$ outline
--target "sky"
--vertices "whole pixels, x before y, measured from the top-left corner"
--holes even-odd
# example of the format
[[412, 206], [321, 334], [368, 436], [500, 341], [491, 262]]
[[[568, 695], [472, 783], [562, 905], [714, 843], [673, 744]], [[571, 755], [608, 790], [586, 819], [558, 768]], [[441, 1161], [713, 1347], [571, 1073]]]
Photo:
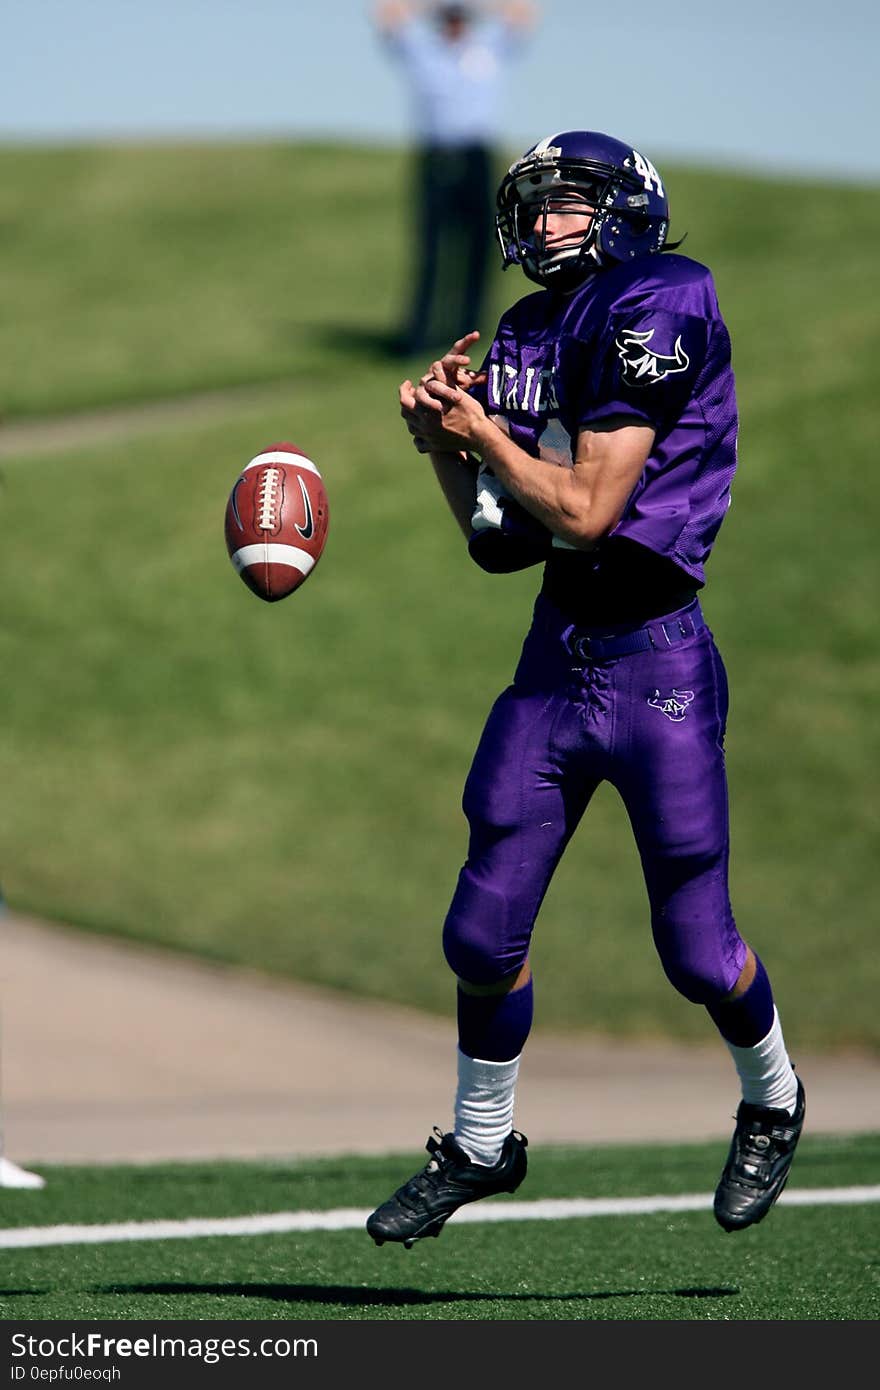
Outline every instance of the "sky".
[[[524, 149], [545, 134], [571, 127], [603, 130], [633, 143], [654, 159], [845, 178], [874, 183], [880, 179], [880, 5], [874, 0], [701, 0], [626, 0], [600, 6], [585, 0], [542, 0], [538, 29], [507, 80], [502, 116], [505, 144]], [[148, 138], [338, 137], [385, 144], [408, 142], [410, 126], [404, 81], [376, 41], [368, 0], [4, 0], [5, 73], [0, 89], [0, 142]]]

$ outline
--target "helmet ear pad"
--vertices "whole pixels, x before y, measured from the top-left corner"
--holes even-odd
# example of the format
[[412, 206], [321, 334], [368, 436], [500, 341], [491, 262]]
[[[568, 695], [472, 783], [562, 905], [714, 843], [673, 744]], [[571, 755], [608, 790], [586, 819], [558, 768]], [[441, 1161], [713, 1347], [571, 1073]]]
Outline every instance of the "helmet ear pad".
[[645, 215], [623, 213], [616, 209], [611, 209], [600, 218], [596, 238], [596, 245], [600, 253], [614, 260], [623, 261], [661, 251], [667, 239], [668, 223], [666, 219]]

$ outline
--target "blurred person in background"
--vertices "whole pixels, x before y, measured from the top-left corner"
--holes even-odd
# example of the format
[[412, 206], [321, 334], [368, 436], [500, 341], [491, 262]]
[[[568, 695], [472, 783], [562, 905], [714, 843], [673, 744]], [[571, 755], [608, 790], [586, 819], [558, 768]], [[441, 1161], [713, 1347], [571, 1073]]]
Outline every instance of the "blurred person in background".
[[522, 0], [483, 7], [471, 4], [435, 3], [425, 7], [402, 0], [384, 0], [375, 7], [374, 20], [388, 53], [401, 65], [410, 90], [416, 145], [415, 194], [416, 238], [420, 259], [414, 271], [410, 304], [394, 346], [404, 356], [456, 337], [458, 323], [479, 324], [484, 303], [492, 228], [494, 186], [497, 180], [493, 165], [502, 77], [506, 64], [521, 51], [538, 15], [535, 6]]

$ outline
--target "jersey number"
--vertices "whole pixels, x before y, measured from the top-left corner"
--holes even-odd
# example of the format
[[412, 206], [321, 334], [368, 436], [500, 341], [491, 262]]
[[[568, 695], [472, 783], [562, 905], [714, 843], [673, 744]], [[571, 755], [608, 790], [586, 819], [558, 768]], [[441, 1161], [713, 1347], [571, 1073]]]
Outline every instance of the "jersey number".
[[650, 191], [653, 185], [661, 198], [665, 196], [663, 186], [658, 172], [651, 162], [634, 150], [633, 155], [633, 160], [636, 170], [643, 180], [645, 189]]

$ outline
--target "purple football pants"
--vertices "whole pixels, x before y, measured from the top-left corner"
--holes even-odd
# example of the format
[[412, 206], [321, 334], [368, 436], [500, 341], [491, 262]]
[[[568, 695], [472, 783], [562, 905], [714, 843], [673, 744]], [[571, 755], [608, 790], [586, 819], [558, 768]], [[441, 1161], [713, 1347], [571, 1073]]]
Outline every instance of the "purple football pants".
[[[469, 849], [444, 927], [444, 949], [450, 966], [460, 978], [475, 984], [492, 984], [519, 968], [527, 957], [532, 929], [551, 877], [597, 786], [605, 779], [617, 788], [626, 806], [641, 859], [650, 906], [654, 941], [665, 972], [676, 989], [695, 1003], [712, 1004], [734, 988], [748, 950], [735, 925], [728, 895], [728, 804], [723, 742], [727, 709], [727, 683], [723, 664], [708, 628], [690, 630], [703, 622], [697, 603], [649, 624], [650, 649], [624, 655], [585, 660], [574, 646], [583, 634], [599, 636], [599, 629], [572, 629], [554, 606], [540, 596], [512, 685], [502, 693], [491, 710], [465, 786], [463, 805], [470, 827]], [[633, 628], [605, 628], [603, 635], [631, 633]]]

